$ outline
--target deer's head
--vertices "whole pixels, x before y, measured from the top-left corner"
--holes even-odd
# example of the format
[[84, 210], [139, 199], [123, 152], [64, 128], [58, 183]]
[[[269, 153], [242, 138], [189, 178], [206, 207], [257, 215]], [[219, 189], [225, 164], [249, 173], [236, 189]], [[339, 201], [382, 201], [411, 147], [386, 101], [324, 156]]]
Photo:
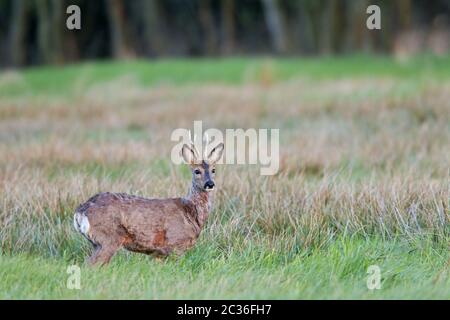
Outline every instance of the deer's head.
[[185, 162], [189, 164], [191, 168], [193, 180], [193, 187], [200, 191], [210, 191], [214, 190], [215, 185], [214, 181], [215, 171], [215, 165], [221, 157], [223, 153], [224, 148], [224, 144], [220, 143], [215, 147], [206, 155], [205, 159], [199, 156], [194, 145], [190, 145], [184, 144], [182, 148], [182, 156]]

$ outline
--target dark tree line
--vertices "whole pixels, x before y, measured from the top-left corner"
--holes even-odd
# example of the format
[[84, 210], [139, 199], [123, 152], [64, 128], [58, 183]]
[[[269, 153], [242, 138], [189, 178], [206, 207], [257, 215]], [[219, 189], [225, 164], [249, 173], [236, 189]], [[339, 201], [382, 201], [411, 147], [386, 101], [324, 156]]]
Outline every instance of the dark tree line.
[[[239, 0], [23, 0], [0, 0], [0, 66], [19, 66], [37, 64], [59, 64], [85, 59], [178, 56], [216, 56], [258, 54], [296, 55], [339, 54], [362, 51], [387, 53], [399, 50], [410, 50], [408, 46], [421, 47], [435, 30], [439, 36], [435, 42], [447, 49], [450, 11], [450, 0]], [[381, 9], [382, 30], [367, 30], [366, 25], [366, 7], [371, 4], [378, 4]], [[76, 3], [81, 9], [81, 30], [67, 30], [66, 25], [66, 7]], [[406, 35], [411, 34], [410, 39]]]

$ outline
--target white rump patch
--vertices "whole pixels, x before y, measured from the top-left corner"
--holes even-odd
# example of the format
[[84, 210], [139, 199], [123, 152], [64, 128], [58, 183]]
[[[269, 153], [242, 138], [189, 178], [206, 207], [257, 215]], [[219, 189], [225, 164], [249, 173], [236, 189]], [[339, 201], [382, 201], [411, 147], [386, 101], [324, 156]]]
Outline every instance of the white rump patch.
[[87, 216], [84, 215], [84, 214], [77, 212], [76, 212], [74, 216], [74, 225], [75, 229], [79, 231], [81, 233], [86, 237], [89, 238], [88, 236], [88, 232], [90, 228], [90, 225]]

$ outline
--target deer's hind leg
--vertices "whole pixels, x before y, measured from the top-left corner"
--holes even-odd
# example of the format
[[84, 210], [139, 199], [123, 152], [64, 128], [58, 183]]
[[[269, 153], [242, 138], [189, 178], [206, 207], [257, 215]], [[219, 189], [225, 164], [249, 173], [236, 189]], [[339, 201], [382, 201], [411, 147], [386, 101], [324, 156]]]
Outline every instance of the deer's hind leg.
[[125, 237], [119, 232], [114, 232], [109, 235], [106, 231], [100, 230], [95, 230], [98, 232], [92, 232], [92, 236], [91, 241], [94, 245], [94, 249], [91, 255], [88, 260], [88, 263], [93, 266], [96, 265], [100, 265], [102, 266], [108, 264], [111, 259], [114, 255], [123, 245]]
[[94, 265], [104, 265], [108, 264], [111, 259], [118, 250], [122, 247], [126, 240], [128, 235], [125, 229], [118, 224], [120, 223], [114, 223], [115, 228], [111, 228], [107, 225], [98, 225], [91, 228], [88, 236], [90, 241], [93, 245], [94, 249], [91, 255], [88, 260], [88, 263], [93, 266]]
[[102, 244], [97, 244], [94, 246], [94, 250], [90, 257], [89, 256], [88, 262], [91, 266], [95, 266], [99, 265], [102, 266], [107, 264], [111, 261], [110, 260], [114, 255], [121, 247], [121, 243], [119, 242], [111, 242]]

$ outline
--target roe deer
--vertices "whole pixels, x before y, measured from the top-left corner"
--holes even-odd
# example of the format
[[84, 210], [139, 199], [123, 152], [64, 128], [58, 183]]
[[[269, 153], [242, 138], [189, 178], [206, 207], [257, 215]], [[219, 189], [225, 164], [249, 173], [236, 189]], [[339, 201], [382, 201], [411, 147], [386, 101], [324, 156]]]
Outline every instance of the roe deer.
[[183, 145], [182, 150], [183, 159], [190, 165], [192, 173], [192, 184], [187, 196], [182, 198], [152, 199], [121, 193], [99, 193], [77, 208], [74, 217], [74, 227], [93, 244], [94, 250], [89, 259], [90, 265], [107, 264], [115, 253], [122, 247], [130, 251], [159, 256], [166, 256], [173, 252], [178, 254], [182, 253], [194, 245], [211, 210], [214, 186], [215, 163], [222, 157], [224, 146], [221, 142], [209, 154], [205, 160], [200, 158], [194, 146]]

